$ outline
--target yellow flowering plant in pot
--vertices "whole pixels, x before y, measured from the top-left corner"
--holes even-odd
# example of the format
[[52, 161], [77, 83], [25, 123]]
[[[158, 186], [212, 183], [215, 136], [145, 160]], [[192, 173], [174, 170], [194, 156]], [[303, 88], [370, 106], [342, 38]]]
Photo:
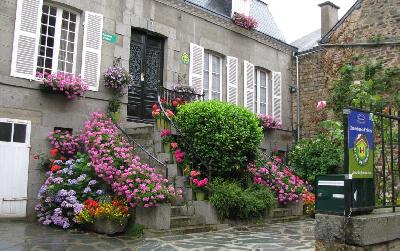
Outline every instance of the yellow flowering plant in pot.
[[126, 230], [127, 225], [129, 217], [129, 209], [125, 202], [118, 200], [112, 200], [96, 201], [91, 199], [84, 201], [84, 208], [76, 217], [76, 221], [80, 224], [86, 226], [90, 229], [98, 233], [113, 234], [123, 232]]

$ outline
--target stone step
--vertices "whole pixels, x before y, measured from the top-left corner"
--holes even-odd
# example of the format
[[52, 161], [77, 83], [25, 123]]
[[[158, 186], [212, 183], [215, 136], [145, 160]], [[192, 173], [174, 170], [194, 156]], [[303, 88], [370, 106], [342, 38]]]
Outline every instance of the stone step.
[[184, 205], [180, 206], [171, 206], [171, 215], [172, 217], [183, 216], [193, 216], [195, 212], [194, 211], [194, 207], [191, 205]]
[[175, 228], [189, 226], [197, 225], [201, 222], [200, 221], [197, 217], [193, 216], [175, 216], [171, 217], [171, 228]]
[[292, 209], [282, 208], [277, 208], [272, 210], [272, 217], [275, 218], [280, 217], [284, 217], [291, 216], [292, 211], [290, 210]]
[[144, 232], [144, 237], [147, 238], [151, 238], [163, 236], [172, 236], [188, 234], [195, 233], [205, 232], [216, 231], [228, 228], [231, 227], [227, 224], [220, 224], [218, 225], [202, 225], [188, 226], [176, 228], [174, 228], [167, 230], [163, 230], [145, 229]]

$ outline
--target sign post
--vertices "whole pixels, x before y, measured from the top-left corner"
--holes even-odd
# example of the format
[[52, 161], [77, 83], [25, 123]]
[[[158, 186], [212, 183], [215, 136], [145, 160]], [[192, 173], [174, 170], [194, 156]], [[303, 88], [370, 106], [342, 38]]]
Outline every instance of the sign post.
[[345, 109], [343, 113], [344, 115], [344, 128], [345, 172], [346, 175], [345, 190], [346, 215], [350, 215], [353, 212], [371, 211], [374, 206], [374, 135], [373, 114], [365, 111], [354, 109]]

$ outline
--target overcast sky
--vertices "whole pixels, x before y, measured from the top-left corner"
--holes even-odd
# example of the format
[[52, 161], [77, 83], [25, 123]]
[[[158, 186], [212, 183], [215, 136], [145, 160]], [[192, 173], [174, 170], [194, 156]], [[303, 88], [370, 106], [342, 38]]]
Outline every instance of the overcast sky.
[[[303, 36], [320, 28], [320, 8], [318, 5], [326, 0], [264, 0], [268, 5], [271, 12], [280, 30], [282, 31], [286, 41], [290, 43]], [[339, 19], [346, 13], [355, 2], [357, 0], [330, 0], [332, 2], [340, 7], [339, 12]]]

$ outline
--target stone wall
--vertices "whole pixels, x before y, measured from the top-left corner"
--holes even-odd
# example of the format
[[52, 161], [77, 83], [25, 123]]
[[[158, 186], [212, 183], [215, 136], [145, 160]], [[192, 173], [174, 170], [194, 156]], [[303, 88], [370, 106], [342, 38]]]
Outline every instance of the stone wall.
[[[365, 56], [375, 60], [381, 60], [385, 66], [400, 66], [400, 10], [398, 7], [400, 4], [400, 0], [389, 0], [385, 1], [373, 0], [362, 0], [359, 4], [343, 22], [339, 21], [339, 25], [321, 45], [308, 53], [299, 54], [300, 94], [300, 114], [301, 119], [300, 124], [302, 137], [310, 137], [318, 133], [318, 122], [332, 116], [331, 114], [322, 114], [316, 112], [317, 101], [329, 99], [329, 91], [332, 86], [333, 80], [338, 78], [340, 68], [344, 63], [349, 61], [355, 55]], [[297, 101], [296, 94], [292, 94], [292, 117], [294, 128], [297, 128]], [[294, 83], [296, 79], [296, 66], [294, 61], [292, 65]], [[346, 46], [346, 44], [354, 44], [357, 43], [370, 43], [367, 45], [360, 45]], [[386, 44], [386, 42], [397, 42], [397, 44]]]

